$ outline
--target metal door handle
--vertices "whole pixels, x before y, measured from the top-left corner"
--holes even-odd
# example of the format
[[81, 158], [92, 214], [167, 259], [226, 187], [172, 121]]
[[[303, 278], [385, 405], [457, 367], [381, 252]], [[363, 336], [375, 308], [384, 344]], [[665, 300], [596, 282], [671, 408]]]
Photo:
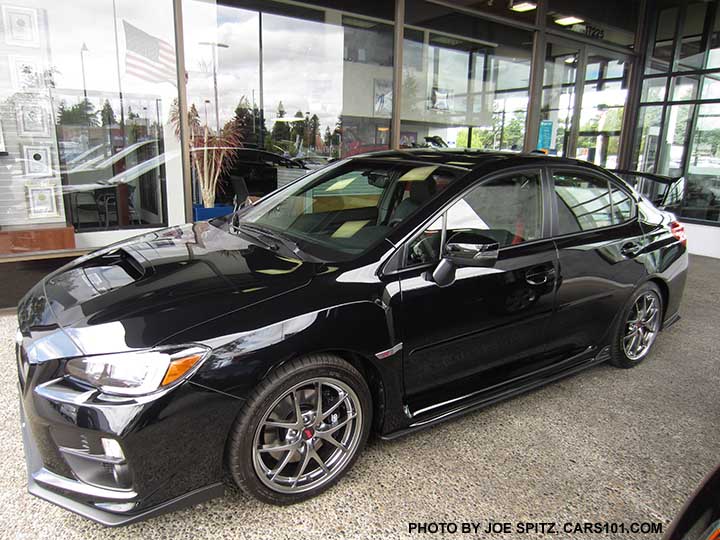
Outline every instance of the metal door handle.
[[620, 250], [621, 254], [627, 257], [634, 257], [642, 250], [642, 246], [634, 242], [630, 242], [623, 245]]
[[548, 270], [534, 271], [531, 270], [526, 273], [526, 280], [528, 284], [533, 285], [541, 285], [545, 284], [553, 278], [554, 278], [555, 273], [554, 269], [546, 269]]

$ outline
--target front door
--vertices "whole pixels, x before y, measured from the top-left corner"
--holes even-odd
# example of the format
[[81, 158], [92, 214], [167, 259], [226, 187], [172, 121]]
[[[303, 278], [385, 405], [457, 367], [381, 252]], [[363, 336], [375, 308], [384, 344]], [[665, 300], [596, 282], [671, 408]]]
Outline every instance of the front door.
[[459, 268], [454, 283], [444, 287], [438, 286], [429, 275], [439, 259], [442, 227], [442, 216], [406, 245], [405, 269], [400, 272], [401, 301], [400, 320], [404, 353], [404, 377], [408, 404], [412, 412], [477, 391], [494, 387], [508, 380], [523, 376], [542, 366], [546, 326], [554, 306], [556, 254], [545, 215], [541, 170], [523, 170], [482, 181], [471, 188], [447, 210], [446, 238], [451, 238], [454, 231], [465, 229], [482, 229], [483, 235], [497, 241], [500, 246], [499, 259], [493, 268]]

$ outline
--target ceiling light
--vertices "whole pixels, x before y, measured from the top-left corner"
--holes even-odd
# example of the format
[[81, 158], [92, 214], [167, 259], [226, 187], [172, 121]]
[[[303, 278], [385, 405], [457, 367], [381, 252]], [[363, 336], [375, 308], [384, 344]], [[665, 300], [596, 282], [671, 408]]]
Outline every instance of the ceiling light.
[[525, 12], [533, 10], [537, 8], [536, 2], [528, 1], [522, 1], [515, 3], [514, 1], [510, 7], [511, 10], [517, 12]]
[[555, 23], [562, 26], [568, 26], [583, 23], [585, 20], [574, 16], [566, 16], [564, 17], [556, 18]]

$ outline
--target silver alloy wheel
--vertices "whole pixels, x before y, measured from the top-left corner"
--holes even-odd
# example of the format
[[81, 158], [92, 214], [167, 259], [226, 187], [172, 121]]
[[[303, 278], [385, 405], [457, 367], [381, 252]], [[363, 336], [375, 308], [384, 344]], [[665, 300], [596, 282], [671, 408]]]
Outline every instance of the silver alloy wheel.
[[280, 493], [301, 493], [325, 484], [338, 475], [356, 452], [360, 442], [363, 420], [360, 402], [355, 392], [347, 384], [334, 378], [318, 377], [301, 382], [286, 392], [268, 408], [256, 430], [253, 442], [253, 463], [256, 474], [267, 487]]
[[647, 291], [638, 297], [631, 310], [625, 325], [625, 332], [622, 338], [622, 343], [625, 354], [630, 360], [638, 360], [644, 357], [650, 349], [659, 331], [661, 319], [660, 312], [660, 299], [655, 291]]

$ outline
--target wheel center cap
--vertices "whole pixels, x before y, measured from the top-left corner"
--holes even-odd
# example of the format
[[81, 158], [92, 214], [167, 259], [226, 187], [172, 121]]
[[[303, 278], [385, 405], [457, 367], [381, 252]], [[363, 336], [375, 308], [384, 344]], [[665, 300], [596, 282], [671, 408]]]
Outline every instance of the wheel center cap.
[[302, 433], [305, 440], [309, 440], [313, 438], [314, 436], [314, 430], [310, 428], [305, 428]]

